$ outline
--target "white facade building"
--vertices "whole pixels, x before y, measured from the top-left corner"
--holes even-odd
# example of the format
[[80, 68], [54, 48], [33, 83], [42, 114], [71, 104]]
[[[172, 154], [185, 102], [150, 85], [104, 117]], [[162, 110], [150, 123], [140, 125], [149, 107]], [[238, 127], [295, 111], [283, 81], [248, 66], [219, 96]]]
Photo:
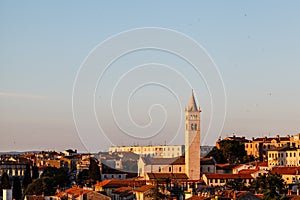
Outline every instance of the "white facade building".
[[149, 145], [150, 146], [113, 146], [109, 147], [109, 151], [110, 153], [117, 152], [132, 152], [139, 155], [143, 157], [150, 156], [148, 157], [163, 158], [174, 158], [180, 156], [182, 156], [184, 153], [184, 145], [174, 145], [170, 146], [162, 145], [153, 146]]

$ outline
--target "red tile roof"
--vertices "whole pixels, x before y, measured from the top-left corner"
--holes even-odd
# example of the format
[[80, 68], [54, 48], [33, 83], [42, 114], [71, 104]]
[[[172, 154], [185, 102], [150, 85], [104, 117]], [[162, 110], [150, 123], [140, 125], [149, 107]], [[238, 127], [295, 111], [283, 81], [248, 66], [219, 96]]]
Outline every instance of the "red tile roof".
[[75, 198], [80, 197], [78, 196], [86, 194], [93, 191], [91, 190], [85, 190], [81, 188], [71, 188], [69, 189], [68, 189], [57, 194], [58, 197], [61, 197], [67, 195], [65, 194], [70, 194]]
[[266, 162], [258, 162], [257, 165], [259, 167], [268, 167], [268, 161], [264, 161]]
[[95, 186], [97, 186], [102, 187], [106, 185], [110, 182], [112, 181], [110, 180], [105, 180], [103, 181], [95, 184]]
[[258, 169], [243, 169], [239, 171], [238, 174], [252, 174], [260, 170]]
[[121, 187], [116, 189], [115, 188], [114, 193], [120, 193], [128, 191], [132, 191], [132, 187]]
[[245, 165], [246, 164], [239, 164], [236, 166], [232, 168], [235, 169], [236, 169], [241, 167]]
[[134, 186], [136, 187], [141, 186], [146, 184], [146, 181], [142, 180], [138, 180], [130, 179], [120, 180], [113, 179], [109, 180], [105, 180], [99, 183], [95, 184], [95, 187], [99, 186], [101, 187], [116, 188], [121, 187]]
[[292, 175], [296, 175], [300, 174], [300, 167], [290, 167], [280, 166], [278, 167], [274, 167], [271, 172], [272, 174], [276, 174], [275, 173], [283, 175], [283, 174]]
[[163, 179], [173, 179], [171, 180], [178, 179], [176, 180], [180, 179], [187, 180], [188, 178], [188, 176], [184, 173], [147, 173], [148, 176], [150, 180]]
[[155, 187], [151, 185], [144, 185], [135, 189], [137, 190], [135, 191], [140, 192], [145, 192]]
[[204, 176], [205, 176], [209, 179], [235, 179], [239, 178], [246, 179], [253, 179], [253, 177], [249, 174], [204, 174]]
[[237, 165], [232, 165], [228, 163], [224, 164], [216, 164], [217, 171], [219, 169], [231, 170]]

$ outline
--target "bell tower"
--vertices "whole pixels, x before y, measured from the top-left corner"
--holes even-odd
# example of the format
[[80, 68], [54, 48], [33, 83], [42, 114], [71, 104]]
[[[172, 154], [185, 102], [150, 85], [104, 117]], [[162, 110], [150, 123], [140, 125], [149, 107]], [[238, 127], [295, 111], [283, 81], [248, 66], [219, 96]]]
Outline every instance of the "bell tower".
[[200, 113], [201, 111], [199, 106], [197, 109], [197, 106], [194, 95], [194, 91], [192, 89], [192, 96], [191, 96], [189, 104], [187, 108], [185, 108], [185, 169], [186, 173], [190, 180], [199, 180], [200, 178]]

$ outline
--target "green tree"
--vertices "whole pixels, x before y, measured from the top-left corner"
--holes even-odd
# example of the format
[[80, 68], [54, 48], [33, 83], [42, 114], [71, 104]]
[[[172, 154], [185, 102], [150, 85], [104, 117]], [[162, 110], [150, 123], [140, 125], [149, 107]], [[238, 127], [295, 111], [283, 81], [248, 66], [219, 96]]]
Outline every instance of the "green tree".
[[218, 142], [219, 144], [219, 148], [213, 148], [213, 150], [205, 157], [214, 157], [214, 158], [217, 162], [218, 163], [228, 163], [233, 164], [249, 162], [249, 161], [254, 160], [253, 157], [249, 157], [246, 152], [244, 144], [242, 142], [231, 140], [222, 140]]
[[239, 178], [236, 179], [230, 180], [226, 183], [226, 185], [227, 187], [233, 190], [242, 191], [242, 190], [246, 190], [248, 188], [245, 185], [245, 183], [243, 179]]
[[1, 189], [11, 189], [11, 186], [8, 174], [5, 172], [2, 174], [1, 181]]
[[13, 199], [17, 200], [21, 200], [22, 196], [22, 192], [20, 180], [18, 176], [16, 176], [15, 178], [14, 176], [13, 183], [13, 189], [12, 193]]
[[287, 188], [285, 183], [280, 174], [269, 174], [268, 175], [264, 175], [259, 177], [252, 182], [251, 187], [253, 189], [259, 193], [261, 193], [264, 195], [264, 199], [278, 199], [280, 198], [280, 194], [284, 194], [287, 192]]
[[26, 167], [23, 180], [23, 186], [25, 190], [29, 184], [32, 183], [32, 179], [31, 174], [30, 165], [28, 164], [27, 163]]
[[83, 170], [78, 173], [77, 180], [77, 184], [81, 186], [83, 186], [89, 179], [89, 170], [85, 169]]
[[33, 180], [39, 178], [39, 169], [35, 164], [32, 168], [32, 178]]
[[98, 165], [98, 163], [95, 158], [90, 157], [92, 158], [90, 158], [89, 173], [89, 178], [92, 184], [94, 184], [98, 181], [101, 181], [101, 178], [100, 169]]
[[215, 159], [218, 164], [222, 164], [227, 163], [227, 160], [223, 154], [223, 152], [219, 149], [215, 147], [205, 156], [206, 158], [213, 157]]
[[56, 191], [56, 187], [53, 180], [51, 178], [47, 177], [43, 177], [35, 180], [30, 184], [29, 184], [24, 193], [24, 195], [40, 195], [45, 194], [43, 195], [49, 196], [54, 195]]
[[43, 172], [41, 176], [41, 178], [43, 177], [47, 177], [51, 179], [55, 185], [61, 187], [65, 187], [69, 185], [70, 183], [69, 177], [67, 172], [62, 168], [50, 167], [46, 167]]
[[225, 157], [229, 163], [242, 163], [247, 155], [244, 144], [240, 142], [232, 140], [223, 140], [219, 142], [220, 148], [220, 149]]

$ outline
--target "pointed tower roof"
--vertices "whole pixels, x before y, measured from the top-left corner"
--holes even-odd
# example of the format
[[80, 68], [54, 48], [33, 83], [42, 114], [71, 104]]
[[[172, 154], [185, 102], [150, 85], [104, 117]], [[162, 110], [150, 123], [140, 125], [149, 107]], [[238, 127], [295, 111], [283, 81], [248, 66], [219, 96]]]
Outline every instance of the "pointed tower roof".
[[190, 102], [188, 106], [188, 111], [198, 111], [197, 106], [194, 95], [194, 91], [192, 89], [192, 95], [190, 99]]

